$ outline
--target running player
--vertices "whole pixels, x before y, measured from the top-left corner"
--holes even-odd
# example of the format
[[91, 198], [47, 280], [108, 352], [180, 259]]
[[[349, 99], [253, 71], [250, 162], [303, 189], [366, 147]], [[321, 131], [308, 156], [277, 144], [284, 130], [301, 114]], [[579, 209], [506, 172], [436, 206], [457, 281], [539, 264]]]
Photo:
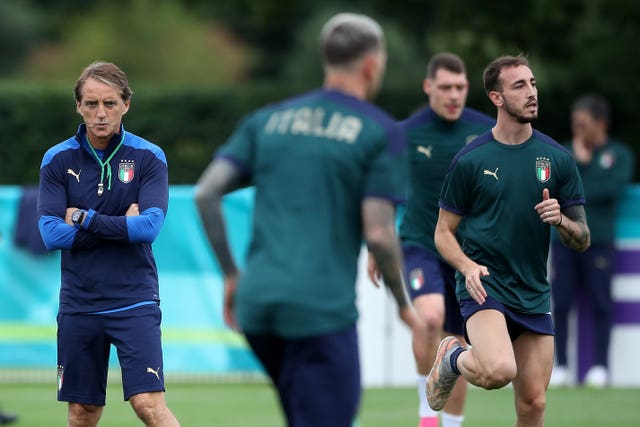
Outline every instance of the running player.
[[[547, 388], [553, 364], [554, 341], [550, 302], [550, 288], [547, 278], [547, 261], [551, 227], [556, 227], [565, 245], [582, 252], [590, 246], [589, 234], [584, 211], [584, 192], [575, 161], [569, 152], [549, 137], [533, 129], [531, 123], [538, 117], [538, 92], [535, 79], [528, 62], [524, 56], [508, 56], [495, 59], [484, 71], [485, 90], [497, 109], [497, 126], [457, 153], [445, 178], [440, 201], [440, 212], [435, 234], [437, 250], [457, 271], [457, 293], [465, 323], [465, 335], [471, 347], [465, 348], [456, 337], [447, 337], [441, 342], [427, 383], [427, 396], [430, 406], [436, 410], [443, 408], [460, 374], [472, 384], [487, 389], [501, 388], [512, 381], [515, 396], [516, 426], [543, 426]], [[464, 240], [461, 246], [454, 234], [464, 220]]]
[[[423, 341], [428, 345], [413, 348], [418, 373], [419, 427], [434, 427], [438, 425], [437, 413], [428, 406], [425, 394], [427, 375], [434, 361], [439, 342], [446, 335], [455, 335], [462, 340], [463, 321], [455, 294], [455, 271], [437, 252], [433, 238], [438, 215], [438, 201], [445, 173], [455, 154], [478, 135], [486, 132], [495, 124], [495, 120], [475, 110], [465, 107], [469, 86], [464, 63], [458, 56], [451, 53], [440, 53], [433, 56], [429, 62], [423, 88], [429, 99], [429, 105], [402, 122], [407, 134], [409, 150], [409, 184], [405, 211], [400, 227], [400, 235], [403, 248], [405, 281], [415, 309], [425, 325]], [[461, 378], [441, 414], [442, 427], [458, 427], [462, 425], [467, 383]]]

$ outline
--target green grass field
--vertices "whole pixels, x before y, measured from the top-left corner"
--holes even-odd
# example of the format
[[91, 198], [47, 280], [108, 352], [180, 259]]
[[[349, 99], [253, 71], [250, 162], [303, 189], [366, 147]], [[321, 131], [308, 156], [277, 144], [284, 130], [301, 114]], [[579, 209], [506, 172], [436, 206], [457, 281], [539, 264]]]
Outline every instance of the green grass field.
[[[235, 383], [175, 384], [168, 384], [167, 401], [184, 427], [280, 427], [284, 425], [271, 388], [264, 383]], [[600, 390], [578, 389], [552, 389], [548, 394], [546, 426], [557, 427], [640, 427], [640, 389], [614, 389]], [[55, 383], [50, 384], [0, 383], [0, 403], [7, 412], [17, 413], [20, 417], [17, 427], [66, 426], [66, 405], [55, 400]], [[416, 391], [412, 388], [377, 388], [364, 390], [360, 427], [413, 427], [417, 426], [416, 409]], [[465, 427], [489, 427], [512, 426], [514, 420], [511, 388], [505, 388], [497, 391], [470, 390], [467, 406]], [[119, 384], [109, 385], [107, 405], [100, 426], [105, 427], [141, 426], [128, 403], [122, 401], [122, 392]]]

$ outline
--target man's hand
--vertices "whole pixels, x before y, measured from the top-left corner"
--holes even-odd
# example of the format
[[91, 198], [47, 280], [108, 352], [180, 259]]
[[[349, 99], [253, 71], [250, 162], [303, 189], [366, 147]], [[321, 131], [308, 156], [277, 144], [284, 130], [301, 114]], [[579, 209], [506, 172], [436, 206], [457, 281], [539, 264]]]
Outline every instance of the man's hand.
[[374, 256], [368, 251], [368, 260], [367, 269], [368, 275], [371, 281], [375, 286], [379, 288], [382, 283], [382, 277], [380, 272], [377, 266]]
[[65, 223], [71, 226], [75, 226], [75, 225], [72, 220], [72, 216], [73, 212], [74, 212], [80, 208], [73, 207], [69, 207], [66, 209], [65, 218]]
[[574, 152], [574, 156], [577, 162], [581, 164], [587, 164], [591, 162], [593, 153], [593, 148], [587, 145], [583, 139], [579, 137], [574, 137], [572, 141], [572, 147]]
[[480, 305], [484, 304], [487, 296], [487, 292], [482, 284], [481, 278], [490, 274], [486, 266], [480, 265], [473, 263], [471, 268], [470, 268], [460, 272], [465, 276], [465, 286], [470, 296]]
[[125, 214], [125, 216], [139, 216], [140, 214], [139, 209], [139, 205], [136, 203], [132, 203], [127, 210]]
[[231, 276], [225, 276], [224, 280], [224, 284], [223, 315], [225, 323], [232, 329], [236, 331], [240, 331], [236, 321], [234, 311], [235, 294], [237, 285], [238, 276], [236, 274]]
[[535, 209], [539, 215], [541, 220], [546, 223], [550, 225], [557, 226], [561, 224], [563, 220], [562, 215], [560, 208], [559, 202], [554, 198], [550, 198], [549, 191], [547, 188], [543, 188], [542, 201], [535, 206]]

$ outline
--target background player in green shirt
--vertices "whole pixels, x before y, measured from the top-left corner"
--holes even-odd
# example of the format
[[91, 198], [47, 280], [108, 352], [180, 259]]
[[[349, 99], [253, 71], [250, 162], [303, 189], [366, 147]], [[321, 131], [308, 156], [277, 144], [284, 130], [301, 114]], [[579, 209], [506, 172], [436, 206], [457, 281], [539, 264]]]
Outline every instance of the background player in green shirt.
[[[551, 225], [557, 228], [563, 242], [574, 250], [583, 251], [589, 247], [589, 230], [586, 223], [582, 185], [573, 156], [555, 141], [532, 128], [531, 122], [538, 117], [538, 94], [535, 79], [527, 61], [523, 56], [498, 57], [484, 71], [484, 88], [497, 110], [497, 124], [491, 131], [475, 140], [456, 155], [445, 178], [440, 201], [440, 212], [435, 234], [435, 242], [439, 252], [458, 272], [457, 294], [465, 322], [465, 336], [472, 347], [464, 348], [456, 337], [447, 337], [441, 342], [427, 385], [427, 397], [432, 409], [443, 408], [459, 374], [474, 385], [488, 389], [500, 388], [512, 381], [515, 396], [516, 426], [543, 426], [546, 392], [553, 364], [554, 341], [550, 307], [550, 288], [547, 278], [547, 260]], [[465, 226], [462, 247], [458, 242], [455, 233], [463, 218]]]
[[[322, 29], [320, 40], [325, 72], [324, 88], [257, 110], [243, 121], [219, 152], [198, 183], [196, 199], [206, 232], [223, 271], [225, 284], [224, 315], [227, 323], [241, 330], [277, 388], [281, 405], [290, 426], [349, 427], [356, 413], [361, 393], [359, 358], [356, 325], [357, 316], [355, 288], [357, 264], [363, 237], [397, 303], [401, 319], [414, 330], [419, 321], [407, 297], [401, 273], [401, 251], [395, 232], [395, 203], [404, 197], [405, 138], [403, 130], [390, 116], [366, 101], [376, 93], [382, 81], [386, 60], [384, 36], [380, 26], [367, 16], [340, 13], [328, 21]], [[256, 187], [252, 238], [245, 271], [240, 275], [229, 250], [220, 205], [222, 194], [250, 184]]]
[[584, 379], [585, 384], [592, 387], [603, 387], [608, 384], [608, 354], [612, 324], [612, 312], [613, 304], [611, 294], [612, 277], [615, 269], [615, 220], [618, 203], [626, 187], [632, 181], [634, 166], [634, 156], [630, 149], [620, 142], [609, 137], [610, 108], [606, 99], [597, 95], [586, 95], [577, 99], [572, 108], [571, 121], [573, 137], [569, 147], [577, 161], [587, 200], [585, 207], [591, 233], [591, 247], [583, 253], [576, 253], [562, 245], [557, 234], [552, 234], [552, 285], [553, 317], [555, 326], [556, 364], [551, 379], [551, 385], [566, 385], [570, 382], [567, 366], [568, 313], [576, 300], [577, 289], [584, 289], [590, 303], [593, 331], [592, 354], [582, 356], [593, 362]]
[[[464, 63], [458, 56], [444, 51], [433, 56], [429, 62], [423, 88], [429, 99], [429, 105], [413, 114], [401, 123], [407, 134], [408, 146], [408, 191], [405, 211], [400, 226], [400, 234], [403, 252], [405, 282], [414, 307], [425, 327], [422, 331], [424, 346], [413, 347], [418, 375], [417, 382], [419, 401], [419, 427], [438, 427], [438, 414], [428, 406], [425, 392], [428, 373], [434, 361], [439, 342], [444, 336], [452, 334], [463, 340], [463, 321], [455, 293], [455, 271], [437, 252], [433, 238], [438, 215], [438, 202], [443, 180], [448, 167], [457, 152], [479, 135], [485, 133], [495, 124], [495, 120], [475, 110], [465, 107], [469, 86]], [[467, 383], [463, 378], [457, 384], [441, 415], [443, 427], [458, 427], [462, 425]], [[375, 267], [370, 261], [369, 266], [374, 268], [369, 273], [371, 280], [375, 279]]]

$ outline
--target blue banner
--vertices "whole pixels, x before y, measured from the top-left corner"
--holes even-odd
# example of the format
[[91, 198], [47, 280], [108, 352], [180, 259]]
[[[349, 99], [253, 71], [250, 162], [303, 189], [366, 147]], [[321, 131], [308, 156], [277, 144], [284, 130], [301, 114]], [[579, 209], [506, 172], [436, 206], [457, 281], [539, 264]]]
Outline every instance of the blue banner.
[[[243, 337], [227, 328], [222, 318], [222, 304], [223, 288], [221, 273], [208, 244], [194, 205], [192, 186], [171, 186], [170, 191], [169, 210], [162, 230], [153, 247], [159, 272], [165, 368], [165, 373], [206, 374], [258, 373], [261, 368], [244, 341]], [[17, 220], [29, 217], [36, 205], [26, 206], [20, 205], [25, 192], [22, 187], [0, 186], [0, 368], [56, 368], [56, 320], [60, 282], [60, 255], [58, 251], [40, 253], [27, 245], [16, 245]], [[253, 189], [245, 189], [226, 196], [223, 202], [233, 252], [242, 266], [249, 238], [253, 199]], [[35, 222], [30, 233], [39, 233]]]

